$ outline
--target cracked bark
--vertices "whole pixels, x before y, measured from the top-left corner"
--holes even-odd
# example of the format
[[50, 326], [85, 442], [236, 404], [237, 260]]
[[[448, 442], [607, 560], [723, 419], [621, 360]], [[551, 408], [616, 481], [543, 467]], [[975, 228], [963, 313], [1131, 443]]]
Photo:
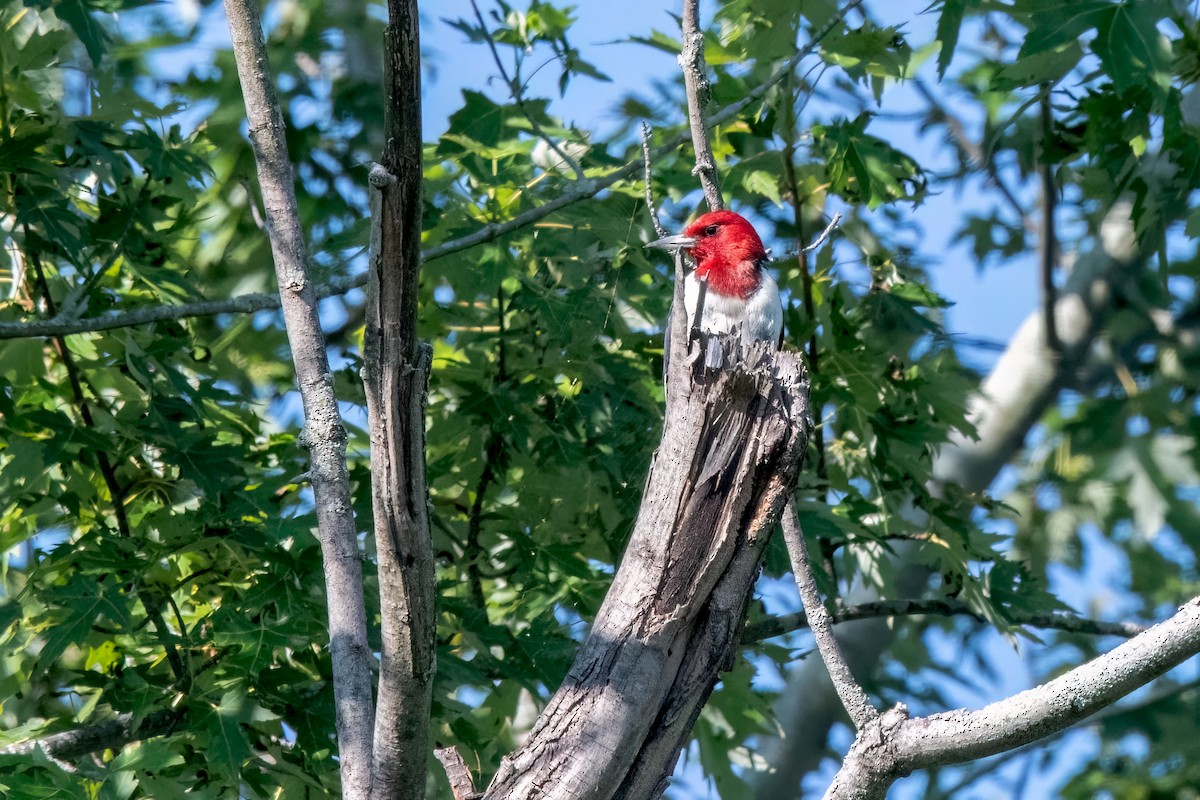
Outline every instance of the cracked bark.
[[524, 747], [507, 757], [485, 795], [488, 800], [599, 800], [655, 797], [660, 793], [720, 670], [730, 667], [739, 642], [742, 621], [767, 538], [794, 486], [810, 427], [806, 378], [799, 354], [776, 352], [765, 342], [749, 351], [744, 363], [716, 373], [686, 359], [672, 374], [663, 439], [652, 463], [640, 512], [619, 570], [586, 640], [565, 680], [538, 721]]
[[435, 576], [425, 473], [425, 395], [433, 349], [416, 339], [417, 297], [420, 260], [422, 158], [418, 13], [416, 0], [389, 0], [389, 24], [385, 32], [385, 145], [381, 163], [373, 166], [369, 176], [372, 216], [364, 354], [364, 377], [371, 444], [372, 507], [379, 576], [381, 613], [381, 649], [377, 707], [374, 731], [372, 797], [418, 800], [424, 796], [435, 657]]

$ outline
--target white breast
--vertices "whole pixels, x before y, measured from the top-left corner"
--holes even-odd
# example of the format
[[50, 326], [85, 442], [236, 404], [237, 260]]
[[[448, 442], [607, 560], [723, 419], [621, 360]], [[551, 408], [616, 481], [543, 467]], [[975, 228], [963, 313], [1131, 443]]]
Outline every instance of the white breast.
[[[771, 276], [763, 270], [761, 284], [756, 291], [745, 299], [718, 294], [710, 288], [706, 293], [700, 329], [706, 332], [728, 334], [740, 329], [745, 345], [761, 339], [778, 343], [782, 326], [782, 309], [777, 284]], [[693, 324], [699, 291], [699, 283], [694, 273], [688, 273], [685, 282], [685, 306], [687, 310], [689, 330]]]

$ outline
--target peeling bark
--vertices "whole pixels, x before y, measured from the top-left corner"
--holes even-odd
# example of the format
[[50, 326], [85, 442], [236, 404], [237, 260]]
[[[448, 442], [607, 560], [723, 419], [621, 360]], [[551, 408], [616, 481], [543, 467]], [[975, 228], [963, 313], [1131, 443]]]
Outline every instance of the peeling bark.
[[417, 297], [420, 259], [422, 159], [418, 14], [415, 0], [392, 0], [388, 3], [389, 25], [385, 32], [386, 142], [381, 163], [371, 169], [372, 230], [364, 345], [364, 376], [371, 443], [372, 502], [379, 575], [382, 643], [374, 737], [372, 798], [419, 800], [424, 796], [435, 657], [435, 570], [430, 532], [425, 467], [425, 395], [432, 355], [432, 348], [416, 339]]
[[565, 680], [538, 721], [524, 747], [505, 759], [485, 796], [489, 800], [646, 798], [660, 793], [720, 670], [729, 668], [736, 653], [740, 629], [766, 541], [793, 486], [811, 427], [805, 374], [799, 353], [774, 353], [771, 344], [753, 346], [742, 365], [717, 373], [685, 360], [671, 386], [662, 441], [652, 463], [640, 512], [624, 558], [590, 633]]

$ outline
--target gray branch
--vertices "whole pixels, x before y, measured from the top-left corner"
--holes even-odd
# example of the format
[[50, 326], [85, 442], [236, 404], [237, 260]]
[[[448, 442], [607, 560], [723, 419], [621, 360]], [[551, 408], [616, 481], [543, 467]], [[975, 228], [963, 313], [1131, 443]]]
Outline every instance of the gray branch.
[[826, 795], [826, 800], [882, 800], [894, 780], [915, 770], [955, 764], [1004, 752], [1055, 734], [1092, 715], [1200, 652], [1200, 598], [1195, 598], [1184, 605], [1176, 615], [1097, 658], [1049, 682], [976, 711], [958, 710], [910, 719], [901, 705], [860, 734]]
[[[968, 616], [982, 622], [983, 618], [962, 601], [941, 599], [911, 599], [867, 602], [835, 610], [830, 616], [831, 622], [837, 624], [891, 617], [928, 616]], [[1147, 625], [1130, 622], [1097, 620], [1060, 612], [1051, 613], [1015, 614], [1010, 621], [1016, 626], [1052, 630], [1085, 635], [1131, 638], [1147, 630]], [[747, 624], [743, 632], [743, 644], [749, 644], [810, 627], [805, 612], [784, 615], [757, 620]]]
[[[704, 54], [704, 39], [699, 22], [699, 0], [684, 0], [681, 25], [682, 31], [682, 51], [679, 57], [679, 63], [683, 73], [689, 118], [689, 124], [696, 162], [693, 172], [699, 178], [709, 210], [716, 211], [724, 208], [714, 156], [708, 134], [706, 111], [711, 95]], [[697, 310], [697, 320], [701, 316]]]
[[317, 298], [307, 270], [307, 254], [294, 191], [293, 173], [286, 146], [284, 122], [271, 80], [257, 0], [226, 0], [225, 7], [258, 171], [283, 314], [305, 416], [305, 437], [312, 461], [310, 474], [325, 576], [341, 777], [344, 799], [369, 800], [371, 793], [372, 729], [374, 721], [370, 661], [359, 547], [345, 458], [346, 434], [340, 415], [317, 310]]
[[381, 162], [370, 171], [371, 230], [363, 354], [363, 372], [370, 438], [373, 523], [379, 572], [381, 646], [373, 752], [372, 796], [394, 800], [422, 800], [425, 791], [436, 640], [436, 579], [430, 530], [425, 467], [425, 397], [433, 349], [418, 340], [416, 331], [419, 287], [422, 190], [421, 75], [417, 0], [388, 0], [388, 25], [385, 31], [385, 142]]
[[853, 722], [856, 730], [863, 730], [880, 716], [859, 684], [858, 684], [848, 666], [837, 639], [833, 635], [830, 616], [823, 604], [816, 584], [803, 533], [800, 527], [794, 499], [790, 497], [782, 519], [783, 535], [790, 559], [793, 573], [816, 645], [842, 704]]
[[807, 382], [799, 354], [775, 352], [772, 342], [752, 346], [743, 365], [735, 363], [740, 344], [732, 341], [725, 355], [729, 368], [715, 373], [697, 362], [677, 368], [683, 381], [669, 393], [665, 428], [652, 464], [634, 531], [603, 605], [564, 682], [552, 698], [522, 748], [505, 758], [485, 796], [490, 800], [639, 800], [652, 796], [670, 774], [720, 670], [728, 669], [736, 652], [741, 625], [767, 538], [787, 496], [792, 492], [811, 424], [807, 403]]
[[[1143, 264], [1147, 256], [1134, 234], [1129, 203], [1117, 203], [1098, 228], [1093, 249], [1079, 258], [1055, 304], [1057, 329], [1063, 349], [1058, 358], [1046, 347], [1041, 310], [1031, 314], [1019, 328], [976, 395], [971, 398], [967, 415], [978, 435], [953, 434], [935, 457], [933, 491], [943, 482], [957, 484], [967, 491], [982, 491], [1022, 445], [1029, 430], [1053, 403], [1061, 388], [1072, 383], [1111, 308], [1114, 284]], [[825, 750], [828, 731], [841, 714], [841, 707], [821, 664], [809, 660], [793, 673], [775, 711], [786, 738], [765, 742], [764, 751], [775, 769], [757, 780], [755, 797], [764, 800], [798, 797], [800, 778], [817, 766]], [[863, 620], [841, 627], [837, 633], [856, 674], [868, 675], [891, 642], [893, 633], [881, 620]], [[918, 594], [927, 583], [928, 569], [908, 562], [897, 572], [897, 589], [904, 594]], [[844, 597], [853, 605], [877, 600], [874, 590], [857, 585]]]
[[654, 200], [652, 186], [652, 160], [650, 148], [650, 139], [652, 130], [649, 124], [643, 121], [640, 126], [644, 168], [645, 197], [648, 211], [655, 231], [658, 238], [662, 238], [668, 235], [660, 220]]
[[187, 713], [185, 709], [170, 709], [152, 712], [146, 715], [122, 714], [110, 720], [45, 736], [0, 748], [0, 755], [31, 756], [39, 747], [47, 756], [59, 761], [66, 762], [103, 749], [119, 750], [131, 742], [168, 734], [179, 728], [186, 721]]
[[453, 747], [435, 749], [434, 754], [445, 770], [450, 785], [454, 800], [476, 800], [483, 795], [475, 790], [473, 778], [460, 753]]
[[1055, 316], [1056, 288], [1054, 282], [1054, 276], [1059, 250], [1055, 214], [1058, 194], [1048, 150], [1053, 137], [1053, 115], [1048, 86], [1039, 102], [1041, 130], [1038, 151], [1040, 182], [1042, 198], [1042, 218], [1040, 242], [1040, 270], [1043, 316], [1043, 325], [1047, 347], [1052, 352], [1057, 353], [1061, 347], [1058, 339]]

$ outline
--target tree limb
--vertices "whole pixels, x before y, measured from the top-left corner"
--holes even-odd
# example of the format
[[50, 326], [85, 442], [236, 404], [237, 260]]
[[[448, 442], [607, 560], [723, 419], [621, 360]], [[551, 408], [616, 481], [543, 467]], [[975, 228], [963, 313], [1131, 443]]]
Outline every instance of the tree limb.
[[296, 203], [292, 169], [286, 146], [284, 122], [271, 80], [257, 0], [226, 0], [225, 6], [263, 198], [283, 314], [305, 416], [304, 438], [311, 454], [310, 475], [325, 577], [343, 798], [369, 800], [371, 793], [372, 731], [374, 722], [370, 660], [359, 548], [345, 459], [346, 435], [340, 415], [317, 311], [317, 298], [308, 272], [306, 246]]
[[788, 551], [793, 573], [816, 645], [840, 699], [857, 730], [861, 731], [878, 718], [879, 714], [862, 688], [854, 678], [846, 662], [837, 639], [832, 635], [830, 615], [823, 604], [817, 586], [793, 499], [788, 504], [781, 521], [785, 543]]
[[1061, 350], [1055, 319], [1056, 288], [1054, 282], [1054, 275], [1058, 252], [1055, 216], [1057, 194], [1052, 167], [1047, 154], [1053, 135], [1053, 120], [1049, 90], [1047, 86], [1039, 103], [1041, 130], [1038, 154], [1042, 201], [1042, 219], [1040, 243], [1040, 270], [1043, 325], [1047, 349], [1056, 354]]
[[992, 755], [1053, 735], [1090, 716], [1200, 652], [1200, 597], [1190, 600], [1174, 616], [1099, 657], [1051, 681], [973, 712], [962, 709], [909, 719], [901, 705], [859, 735], [840, 771], [825, 796], [827, 800], [881, 800], [894, 780], [919, 769], [948, 765]]
[[99, 750], [107, 749], [118, 750], [135, 741], [168, 734], [179, 728], [188, 717], [187, 708], [156, 710], [148, 714], [123, 713], [108, 721], [56, 733], [0, 748], [0, 756], [30, 756], [39, 748], [50, 757], [62, 761], [69, 761]]
[[461, 755], [454, 746], [434, 749], [434, 755], [443, 766], [450, 784], [454, 800], [475, 800], [482, 797], [482, 793], [476, 791], [472, 776]]
[[603, 605], [568, 674], [520, 750], [505, 758], [485, 797], [489, 800], [605, 800], [649, 798], [669, 775], [720, 670], [729, 668], [765, 542], [787, 495], [791, 493], [811, 425], [806, 396], [806, 379], [799, 354], [775, 353], [773, 342], [752, 346], [743, 365], [735, 362], [741, 343], [733, 342], [725, 354], [728, 369], [709, 371], [698, 360], [679, 365], [683, 381], [669, 392], [666, 422], [631, 539]]
[[[1114, 282], [1144, 263], [1147, 255], [1133, 231], [1130, 204], [1121, 201], [1109, 211], [1095, 235], [1096, 247], [1079, 258], [1056, 302], [1056, 324], [1064, 348], [1060, 359], [1046, 351], [1041, 310], [1029, 314], [969, 404], [968, 415], [976, 436], [953, 433], [934, 459], [934, 491], [942, 483], [955, 483], [967, 491], [982, 491], [1022, 445], [1030, 428], [1051, 405], [1062, 387], [1071, 383], [1111, 306]], [[810, 659], [794, 671], [775, 711], [786, 738], [764, 743], [764, 751], [775, 769], [756, 780], [756, 797], [763, 800], [797, 797], [801, 776], [817, 767], [824, 752], [829, 729], [841, 716], [841, 707], [821, 664]], [[892, 641], [892, 631], [878, 620], [861, 620], [837, 631], [852, 669], [866, 675]], [[904, 594], [918, 594], [927, 583], [928, 569], [909, 562], [897, 574], [897, 589]], [[876, 600], [874, 590], [858, 585], [843, 596], [851, 606]]]
[[[708, 134], [706, 108], [711, 97], [711, 88], [708, 80], [704, 52], [704, 39], [699, 23], [699, 0], [684, 0], [681, 25], [682, 31], [682, 50], [679, 60], [683, 73], [689, 120], [689, 124], [696, 162], [693, 172], [699, 179], [710, 212], [724, 208], [714, 156]], [[695, 318], [701, 318], [698, 310]]]
[[372, 796], [392, 800], [419, 800], [424, 797], [436, 645], [435, 576], [425, 471], [425, 395], [433, 349], [417, 339], [422, 193], [421, 74], [417, 0], [387, 0], [389, 26], [385, 30], [385, 134], [382, 160], [370, 173], [372, 214], [363, 370], [371, 444], [371, 474], [373, 523], [378, 562], [381, 617], [380, 667], [374, 735]]
[[[830, 616], [830, 621], [835, 624], [889, 617], [926, 616], [968, 616], [984, 621], [975, 611], [961, 601], [941, 599], [911, 599], [868, 602], [837, 609]], [[1030, 614], [1014, 614], [1010, 621], [1016, 626], [1054, 630], [1077, 634], [1131, 638], [1146, 630], [1148, 626], [1131, 622], [1112, 622], [1087, 618], [1067, 613], [1053, 612]], [[745, 625], [742, 638], [743, 644], [750, 644], [809, 627], [807, 615], [802, 611], [796, 613], [756, 620]]]

